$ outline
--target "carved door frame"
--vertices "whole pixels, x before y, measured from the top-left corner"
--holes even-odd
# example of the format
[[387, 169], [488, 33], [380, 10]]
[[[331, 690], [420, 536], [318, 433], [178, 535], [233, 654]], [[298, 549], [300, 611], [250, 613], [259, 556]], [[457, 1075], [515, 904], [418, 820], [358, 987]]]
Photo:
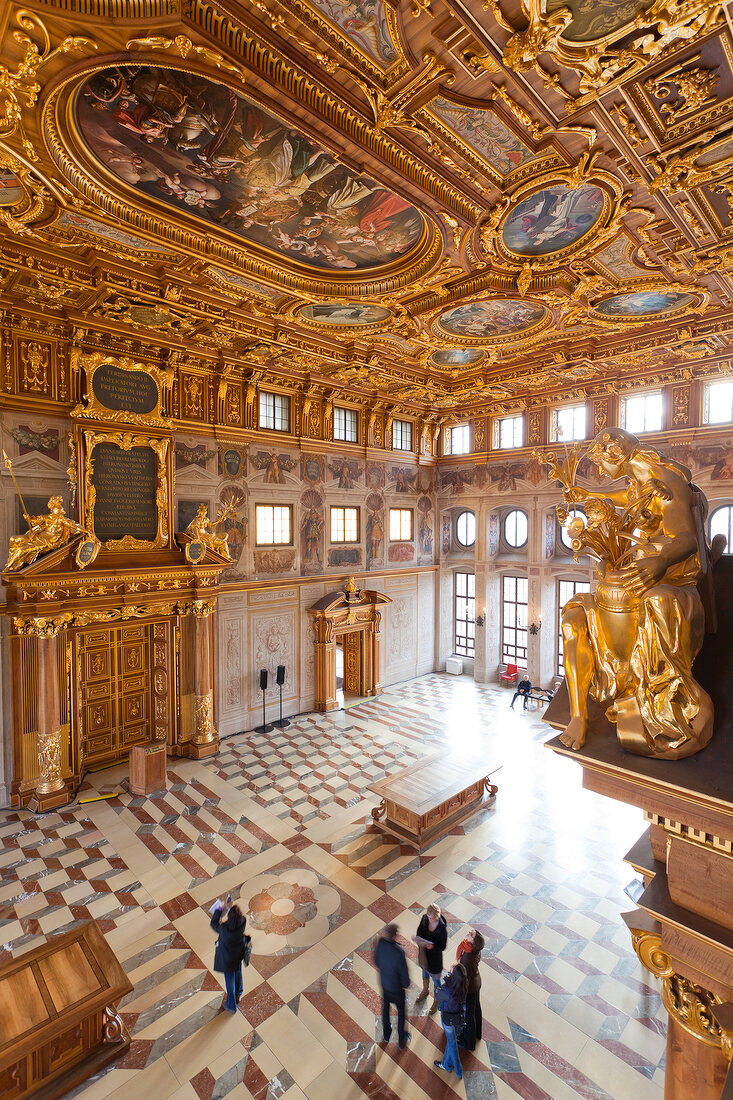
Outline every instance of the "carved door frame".
[[360, 633], [361, 682], [363, 696], [375, 696], [381, 692], [380, 642], [381, 613], [377, 606], [393, 602], [390, 597], [372, 590], [358, 590], [354, 577], [349, 579], [343, 590], [329, 593], [316, 602], [307, 612], [313, 617], [315, 656], [315, 710], [327, 711], [338, 709], [336, 694], [336, 635]]

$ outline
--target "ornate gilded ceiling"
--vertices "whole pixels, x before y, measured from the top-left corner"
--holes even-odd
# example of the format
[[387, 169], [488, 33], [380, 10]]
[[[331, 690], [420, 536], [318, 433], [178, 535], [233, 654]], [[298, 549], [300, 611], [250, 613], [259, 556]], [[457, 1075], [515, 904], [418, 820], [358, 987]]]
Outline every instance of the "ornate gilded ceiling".
[[508, 408], [648, 381], [650, 367], [673, 376], [728, 368], [733, 314], [733, 46], [725, 7], [705, 0], [260, 0], [90, 0], [81, 16], [73, 0], [1, 5], [0, 122], [0, 275], [4, 307], [107, 333], [233, 374], [277, 379], [397, 410], [418, 410], [439, 419], [481, 406]]

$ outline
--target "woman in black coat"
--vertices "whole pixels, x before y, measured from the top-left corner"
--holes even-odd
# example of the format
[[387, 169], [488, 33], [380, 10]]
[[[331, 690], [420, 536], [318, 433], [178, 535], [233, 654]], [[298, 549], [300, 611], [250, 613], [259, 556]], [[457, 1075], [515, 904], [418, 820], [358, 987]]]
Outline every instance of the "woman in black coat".
[[221, 1007], [234, 1014], [237, 1010], [237, 1004], [243, 992], [242, 963], [245, 952], [245, 944], [249, 939], [245, 932], [246, 920], [238, 905], [232, 905], [228, 900], [226, 921], [222, 919], [224, 908], [221, 902], [216, 903], [211, 919], [211, 928], [218, 933], [214, 963], [214, 971], [224, 974], [227, 996]]

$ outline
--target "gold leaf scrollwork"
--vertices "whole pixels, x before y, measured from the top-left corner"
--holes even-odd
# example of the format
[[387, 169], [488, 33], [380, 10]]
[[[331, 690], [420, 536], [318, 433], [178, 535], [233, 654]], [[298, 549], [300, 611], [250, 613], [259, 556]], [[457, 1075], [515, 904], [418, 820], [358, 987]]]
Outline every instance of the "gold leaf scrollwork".
[[[39, 70], [50, 61], [61, 54], [86, 49], [96, 50], [97, 46], [92, 40], [79, 36], [68, 36], [52, 50], [49, 33], [40, 18], [22, 8], [16, 15], [16, 23], [20, 29], [12, 32], [12, 39], [26, 51], [14, 74], [4, 65], [0, 64], [0, 140], [6, 140], [18, 133], [28, 159], [35, 161], [39, 158], [25, 133], [22, 118], [24, 108], [32, 108], [36, 103], [41, 86], [37, 78]], [[32, 38], [32, 34], [41, 39], [40, 45]]]
[[245, 71], [209, 47], [193, 43], [191, 39], [182, 34], [170, 39], [164, 36], [150, 36], [143, 38], [130, 39], [126, 44], [128, 50], [174, 50], [185, 60], [191, 53], [195, 54], [199, 59], [222, 70], [236, 75], [242, 83], [246, 83]]

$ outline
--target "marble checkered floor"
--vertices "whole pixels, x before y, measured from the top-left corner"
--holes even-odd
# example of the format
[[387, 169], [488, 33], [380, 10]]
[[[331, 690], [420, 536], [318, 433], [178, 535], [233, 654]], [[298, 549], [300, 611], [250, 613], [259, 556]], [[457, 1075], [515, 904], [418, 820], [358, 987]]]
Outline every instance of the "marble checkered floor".
[[[621, 858], [645, 828], [640, 812], [582, 790], [580, 768], [542, 748], [550, 733], [538, 712], [511, 711], [508, 690], [438, 673], [399, 685], [349, 711], [301, 716], [286, 731], [229, 737], [216, 759], [170, 762], [167, 791], [148, 799], [121, 795], [42, 816], [0, 810], [0, 961], [90, 917], [97, 919], [135, 987], [120, 1007], [134, 1042], [116, 1066], [76, 1091], [87, 1100], [220, 1100], [427, 1100], [517, 1100], [662, 1100], [666, 1025], [656, 984], [638, 964], [619, 913], [634, 907], [623, 891], [634, 875]], [[391, 919], [412, 936], [424, 905], [437, 898], [449, 923], [448, 963], [468, 926], [480, 928], [487, 942], [482, 965], [484, 1034], [475, 1054], [463, 1053], [464, 1081], [432, 1068], [444, 1045], [440, 1024], [413, 1006], [418, 987], [415, 946], [409, 945], [413, 983], [408, 1002], [412, 1043], [406, 1051], [380, 1041], [378, 981], [369, 954], [374, 935]], [[490, 767], [501, 766], [496, 803], [421, 854], [383, 835], [370, 821], [375, 798], [364, 793], [364, 784], [432, 752], [483, 754]], [[241, 900], [253, 936], [254, 953], [237, 1015], [219, 1014], [223, 982], [211, 970], [214, 943], [206, 912], [213, 899], [231, 892]], [[88, 776], [81, 796], [119, 790], [125, 768]]]

